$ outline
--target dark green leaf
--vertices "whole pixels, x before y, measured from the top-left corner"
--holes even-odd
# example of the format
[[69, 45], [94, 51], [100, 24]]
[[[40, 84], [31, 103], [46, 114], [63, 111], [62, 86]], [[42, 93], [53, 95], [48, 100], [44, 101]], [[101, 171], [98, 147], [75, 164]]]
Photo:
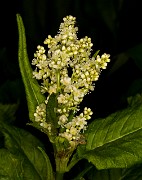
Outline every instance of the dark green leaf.
[[54, 127], [58, 127], [58, 121], [55, 110], [56, 110], [58, 104], [57, 99], [57, 95], [53, 93], [52, 93], [49, 98], [48, 103], [46, 107], [46, 110], [47, 122], [50, 123], [54, 125]]
[[142, 162], [142, 121], [141, 116], [142, 118], [142, 104], [138, 103], [136, 103], [136, 104], [121, 111], [115, 112], [117, 113], [112, 114], [106, 118], [100, 120], [96, 120], [94, 121], [90, 124], [86, 133], [87, 144], [78, 147], [78, 153], [79, 157], [85, 158], [89, 161], [93, 163], [98, 169], [119, 168], [125, 168], [134, 165], [134, 164]]
[[47, 167], [47, 173], [46, 171], [47, 175], [46, 177], [50, 180], [53, 180], [54, 179], [52, 166], [51, 165], [49, 157], [47, 155], [44, 150], [40, 147], [38, 147], [42, 153], [46, 161], [47, 165], [48, 169]]
[[55, 179], [53, 177], [52, 165], [51, 167], [50, 161], [43, 149], [43, 145], [32, 135], [26, 131], [23, 130], [15, 127], [9, 126], [3, 123], [0, 124], [1, 133], [3, 133], [4, 139], [4, 147], [0, 147], [0, 179], [4, 178], [8, 180], [15, 180], [19, 179], [24, 180], [22, 179], [39, 180], [47, 180], [47, 179], [51, 180]]
[[36, 79], [33, 79], [33, 75], [32, 73], [33, 71], [29, 62], [28, 56], [27, 53], [26, 42], [25, 31], [22, 19], [20, 15], [18, 13], [17, 15], [17, 19], [19, 34], [19, 45], [18, 56], [20, 69], [23, 81], [24, 82], [27, 99], [29, 111], [29, 114], [30, 120], [34, 122], [34, 113], [36, 109], [37, 105], [41, 104], [45, 99], [45, 97], [41, 94], [40, 87]]
[[100, 51], [99, 49], [98, 52], [97, 50], [93, 56], [95, 59], [96, 57]]

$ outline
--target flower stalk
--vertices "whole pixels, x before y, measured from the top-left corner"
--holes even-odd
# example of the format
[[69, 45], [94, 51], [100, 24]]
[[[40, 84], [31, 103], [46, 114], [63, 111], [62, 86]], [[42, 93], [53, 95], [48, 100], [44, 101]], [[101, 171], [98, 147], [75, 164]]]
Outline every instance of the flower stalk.
[[60, 73], [61, 72], [57, 71], [57, 92], [60, 92]]
[[72, 146], [72, 147], [70, 146], [68, 141], [64, 138], [60, 137], [57, 137], [55, 140], [55, 142], [53, 146], [54, 148], [54, 156], [56, 167], [56, 179], [62, 179], [65, 173], [69, 171], [68, 165], [70, 161], [70, 159], [73, 153], [76, 148], [76, 146]]

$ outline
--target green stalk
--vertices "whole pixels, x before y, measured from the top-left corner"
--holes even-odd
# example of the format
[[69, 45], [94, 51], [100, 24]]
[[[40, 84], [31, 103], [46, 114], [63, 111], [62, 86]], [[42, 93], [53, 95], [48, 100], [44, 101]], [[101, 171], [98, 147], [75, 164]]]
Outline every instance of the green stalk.
[[63, 180], [64, 173], [65, 173], [69, 171], [68, 164], [71, 156], [74, 150], [75, 149], [70, 149], [65, 147], [65, 143], [62, 138], [58, 138], [56, 142], [55, 141], [55, 146], [53, 146], [54, 150], [54, 154], [56, 167], [56, 180]]
[[61, 91], [60, 90], [60, 73], [61, 72], [57, 71], [57, 92]]
[[69, 160], [69, 157], [65, 157], [62, 155], [61, 154], [62, 157], [59, 157], [58, 154], [55, 158], [56, 166], [56, 180], [63, 180], [64, 173], [68, 171], [67, 164]]
[[64, 173], [68, 171], [67, 164], [69, 160], [69, 157], [56, 157], [55, 162], [56, 160], [56, 171], [62, 173]]
[[56, 172], [56, 180], [63, 180], [64, 173], [62, 173]]

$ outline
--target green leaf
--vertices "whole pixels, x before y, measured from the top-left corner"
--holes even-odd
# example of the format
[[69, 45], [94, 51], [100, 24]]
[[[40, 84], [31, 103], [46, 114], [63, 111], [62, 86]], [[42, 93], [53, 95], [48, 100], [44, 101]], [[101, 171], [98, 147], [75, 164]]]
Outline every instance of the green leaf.
[[77, 150], [78, 150], [78, 153], [79, 157], [88, 159], [88, 161], [92, 162], [97, 168], [97, 169], [120, 168], [125, 168], [134, 165], [134, 164], [142, 162], [142, 119], [141, 121], [142, 113], [142, 103], [139, 102], [134, 105], [123, 110], [112, 114], [109, 116], [103, 119], [99, 119], [92, 122], [89, 126], [87, 131], [86, 132], [86, 137], [87, 141], [86, 145], [79, 146]]
[[29, 114], [30, 120], [34, 122], [34, 113], [36, 109], [37, 105], [41, 104], [45, 99], [45, 97], [41, 94], [40, 87], [36, 79], [33, 79], [33, 75], [32, 73], [33, 71], [30, 64], [28, 57], [26, 43], [25, 31], [22, 19], [20, 15], [18, 13], [17, 15], [17, 19], [19, 35], [19, 48], [18, 53], [19, 65], [22, 77], [25, 87], [26, 95], [28, 104]]
[[47, 172], [47, 176], [49, 180], [53, 180], [54, 179], [53, 175], [53, 171], [52, 166], [50, 162], [50, 160], [46, 153], [45, 152], [41, 147], [38, 147], [42, 153], [46, 161], [47, 165], [48, 168], [46, 174]]
[[4, 138], [4, 143], [3, 147], [0, 148], [0, 179], [15, 180], [20, 180], [26, 179], [35, 180], [45, 180], [50, 179], [48, 180], [53, 180], [53, 172], [51, 164], [49, 159], [46, 153], [44, 152], [43, 147], [39, 140], [32, 135], [26, 131], [12, 126], [9, 126], [1, 122], [0, 127], [1, 133], [3, 134]]
[[46, 108], [46, 112], [47, 122], [53, 124], [55, 128], [56, 126], [56, 129], [59, 125], [58, 126], [58, 121], [55, 110], [56, 109], [58, 104], [57, 99], [57, 95], [53, 93], [52, 93], [49, 98]]
[[101, 50], [97, 50], [93, 56], [95, 59], [96, 57], [100, 51]]

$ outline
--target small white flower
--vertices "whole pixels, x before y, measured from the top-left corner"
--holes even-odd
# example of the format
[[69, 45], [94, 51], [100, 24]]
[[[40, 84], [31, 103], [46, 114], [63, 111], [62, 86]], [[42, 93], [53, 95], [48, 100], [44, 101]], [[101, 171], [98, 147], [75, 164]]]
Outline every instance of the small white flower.
[[65, 95], [61, 94], [60, 94], [57, 99], [59, 104], [66, 104], [67, 101]]
[[70, 131], [70, 135], [71, 134], [74, 136], [78, 135], [76, 134], [78, 133], [76, 128], [75, 127], [71, 127]]
[[61, 115], [59, 118], [58, 124], [61, 125], [65, 124], [66, 123], [68, 119], [65, 115]]
[[65, 78], [61, 79], [61, 83], [66, 86], [70, 85], [71, 83], [71, 78], [69, 77], [63, 77]]
[[49, 94], [56, 93], [57, 89], [57, 85], [55, 84], [49, 87], [49, 92], [48, 90]]

